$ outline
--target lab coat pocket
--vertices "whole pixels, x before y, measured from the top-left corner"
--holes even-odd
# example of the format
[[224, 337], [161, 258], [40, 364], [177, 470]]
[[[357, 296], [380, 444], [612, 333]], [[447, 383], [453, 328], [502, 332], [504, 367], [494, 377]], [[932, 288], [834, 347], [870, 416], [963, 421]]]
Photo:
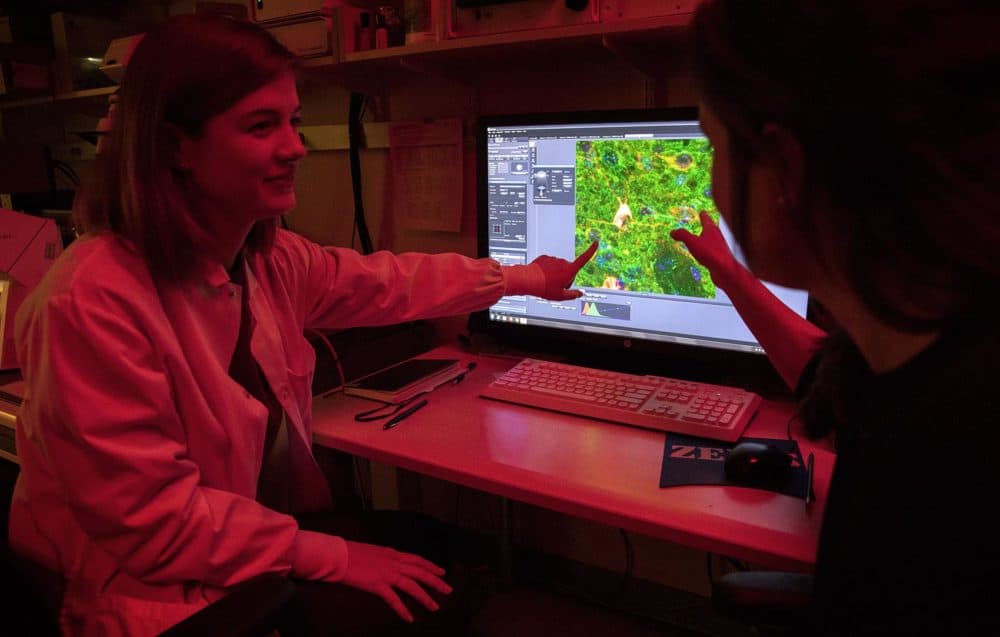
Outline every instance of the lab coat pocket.
[[292, 400], [299, 411], [299, 421], [304, 423], [309, 421], [308, 415], [310, 414], [312, 402], [312, 386], [314, 374], [314, 368], [311, 366], [304, 371], [297, 371], [291, 368], [287, 369], [288, 384]]

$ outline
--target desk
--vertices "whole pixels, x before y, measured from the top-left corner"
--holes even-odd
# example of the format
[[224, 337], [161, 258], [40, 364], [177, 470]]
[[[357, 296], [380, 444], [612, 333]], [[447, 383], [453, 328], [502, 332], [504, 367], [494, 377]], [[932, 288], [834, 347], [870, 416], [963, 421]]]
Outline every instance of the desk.
[[[429, 404], [392, 430], [383, 431], [380, 423], [357, 423], [352, 416], [374, 403], [341, 394], [314, 400], [314, 442], [316, 444], [548, 509], [775, 569], [811, 571], [815, 560], [819, 532], [835, 455], [828, 448], [799, 437], [803, 457], [815, 451], [814, 488], [818, 499], [807, 507], [801, 499], [743, 487], [697, 486], [658, 488], [666, 434], [478, 398], [482, 388], [515, 364], [517, 360], [470, 356], [447, 346], [427, 354], [477, 361], [477, 368], [460, 384], [441, 387], [429, 395]], [[782, 438], [794, 405], [766, 400], [745, 435]]]

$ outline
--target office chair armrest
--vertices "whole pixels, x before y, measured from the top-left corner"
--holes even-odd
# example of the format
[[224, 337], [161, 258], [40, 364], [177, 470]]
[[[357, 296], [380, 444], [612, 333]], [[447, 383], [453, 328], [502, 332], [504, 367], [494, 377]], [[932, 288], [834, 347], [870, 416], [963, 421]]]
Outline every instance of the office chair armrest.
[[755, 624], [803, 625], [813, 618], [815, 601], [812, 575], [786, 572], [766, 571], [730, 572], [717, 580], [712, 592], [712, 603], [716, 611], [731, 618]]
[[216, 637], [260, 637], [271, 634], [277, 628], [280, 616], [285, 606], [294, 594], [294, 583], [286, 576], [268, 573], [250, 579], [234, 587], [230, 593], [162, 633], [160, 637], [187, 637], [205, 635]]

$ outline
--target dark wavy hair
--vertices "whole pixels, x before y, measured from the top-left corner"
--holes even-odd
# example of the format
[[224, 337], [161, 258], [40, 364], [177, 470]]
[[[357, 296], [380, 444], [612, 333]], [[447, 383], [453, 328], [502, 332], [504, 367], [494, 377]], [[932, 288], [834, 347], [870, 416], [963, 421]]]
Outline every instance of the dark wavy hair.
[[[797, 135], [805, 156], [805, 192], [794, 222], [826, 264], [838, 263], [848, 281], [875, 316], [900, 330], [938, 330], [967, 315], [997, 314], [992, 310], [1000, 267], [1000, 178], [1000, 84], [995, 79], [1000, 63], [1000, 23], [995, 10], [970, 0], [758, 0], [709, 0], [698, 8], [692, 27], [694, 69], [703, 102], [717, 114], [731, 135], [733, 148], [734, 232], [743, 246], [752, 245], [745, 220], [746, 170], [760, 149], [760, 134], [765, 124], [776, 123]], [[824, 196], [828, 206], [810, 206], [810, 197]], [[823, 253], [819, 233], [829, 240], [832, 250]]]
[[[155, 279], [184, 279], [188, 274], [204, 232], [188, 209], [181, 176], [174, 170], [174, 159], [179, 132], [197, 137], [208, 120], [287, 71], [297, 69], [297, 58], [263, 29], [251, 24], [217, 16], [183, 15], [167, 19], [143, 37], [128, 62], [107, 146], [96, 162], [94, 173], [73, 204], [76, 226], [83, 231], [112, 231], [131, 241], [146, 260]], [[247, 250], [268, 250], [274, 241], [276, 221], [258, 221], [247, 239]]]

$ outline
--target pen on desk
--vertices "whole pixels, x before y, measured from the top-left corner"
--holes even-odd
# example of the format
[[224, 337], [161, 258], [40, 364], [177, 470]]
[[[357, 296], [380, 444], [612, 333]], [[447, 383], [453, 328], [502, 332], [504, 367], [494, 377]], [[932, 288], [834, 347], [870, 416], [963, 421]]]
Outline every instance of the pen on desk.
[[473, 361], [468, 363], [465, 369], [455, 377], [452, 382], [457, 385], [464, 380], [465, 376], [472, 371], [477, 367], [477, 363]]
[[808, 504], [812, 501], [813, 481], [814, 471], [814, 455], [811, 451], [808, 455], [806, 473], [807, 472], [806, 478], [805, 503]]
[[388, 430], [398, 425], [402, 421], [423, 407], [428, 403], [427, 399], [422, 399], [404, 411], [390, 419], [383, 427], [384, 430]]

